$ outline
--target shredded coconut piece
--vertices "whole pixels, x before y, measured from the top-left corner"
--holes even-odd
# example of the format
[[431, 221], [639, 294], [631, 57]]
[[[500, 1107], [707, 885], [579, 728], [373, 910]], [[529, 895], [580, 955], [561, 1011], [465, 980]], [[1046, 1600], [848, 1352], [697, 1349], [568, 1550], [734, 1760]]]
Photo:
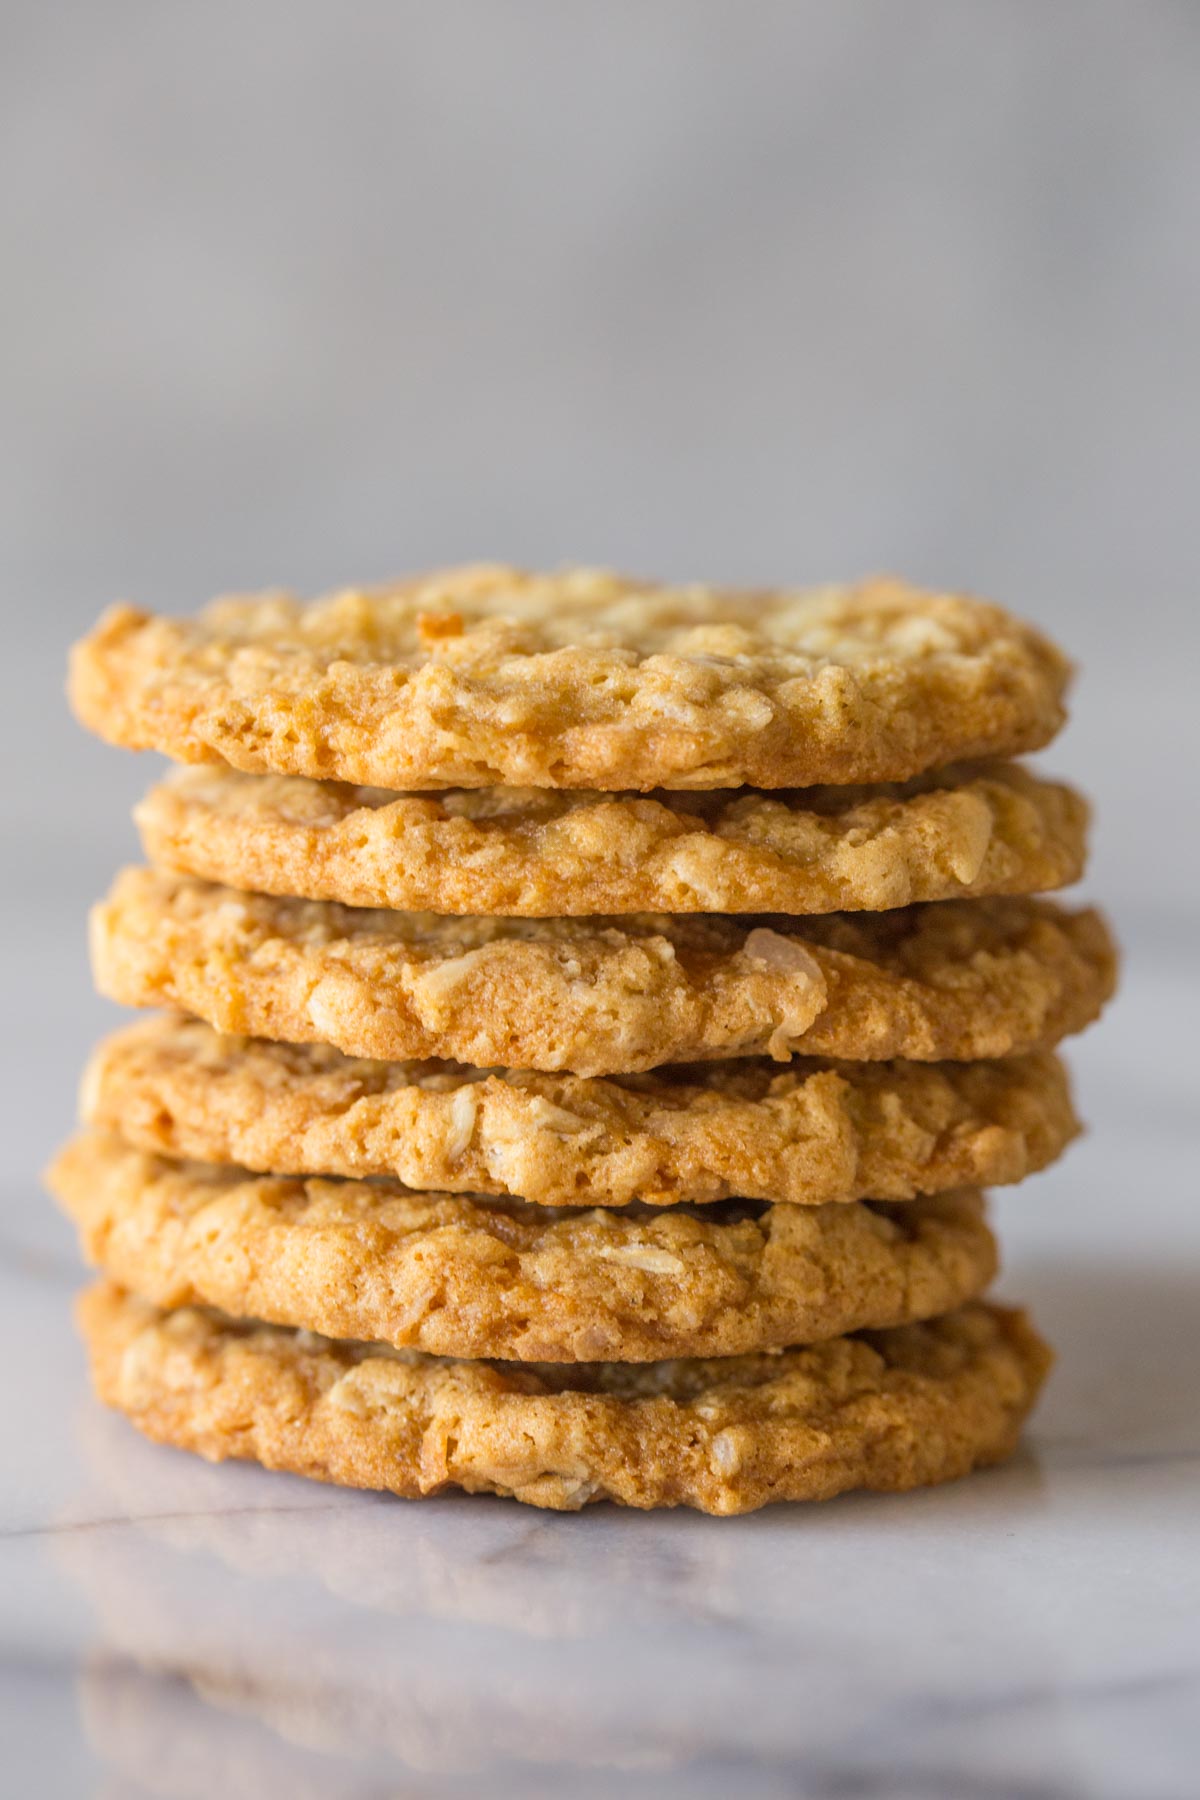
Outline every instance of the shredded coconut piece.
[[654, 1274], [679, 1275], [684, 1272], [685, 1264], [680, 1258], [665, 1250], [652, 1246], [604, 1246], [599, 1253], [602, 1259]]
[[473, 1086], [466, 1086], [455, 1092], [451, 1105], [451, 1130], [446, 1140], [445, 1151], [448, 1161], [457, 1161], [469, 1147], [473, 1139], [478, 1113], [478, 1100]]

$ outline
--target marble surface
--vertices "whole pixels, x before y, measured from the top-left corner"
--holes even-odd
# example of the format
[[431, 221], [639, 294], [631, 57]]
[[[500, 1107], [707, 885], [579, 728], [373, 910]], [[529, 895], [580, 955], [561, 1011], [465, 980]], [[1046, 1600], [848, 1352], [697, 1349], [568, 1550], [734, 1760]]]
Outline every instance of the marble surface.
[[[1200, 1210], [1194, 1206], [1194, 1088], [1185, 1049], [1195, 992], [1174, 957], [1143, 946], [1113, 1015], [1075, 1053], [1082, 1105], [1096, 1127], [1060, 1168], [997, 1200], [1007, 1251], [1003, 1292], [1031, 1301], [1062, 1359], [1025, 1449], [1009, 1468], [900, 1500], [864, 1497], [726, 1521], [595, 1508], [579, 1516], [546, 1515], [484, 1498], [407, 1504], [339, 1492], [243, 1466], [217, 1469], [147, 1444], [90, 1400], [67, 1314], [80, 1275], [65, 1226], [25, 1188], [8, 1209], [1, 1274], [0, 1583], [5, 1594], [0, 1709], [12, 1793], [172, 1797], [447, 1795], [943, 1796], [1124, 1796], [1168, 1800], [1194, 1795], [1200, 1739], [1200, 1335]], [[1130, 1047], [1155, 1036], [1153, 1068]]]

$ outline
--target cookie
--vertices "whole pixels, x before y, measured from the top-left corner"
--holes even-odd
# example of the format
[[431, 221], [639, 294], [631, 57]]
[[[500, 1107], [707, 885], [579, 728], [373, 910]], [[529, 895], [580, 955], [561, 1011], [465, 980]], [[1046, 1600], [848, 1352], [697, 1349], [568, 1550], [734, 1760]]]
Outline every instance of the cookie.
[[601, 1498], [640, 1508], [686, 1504], [714, 1514], [744, 1513], [773, 1500], [826, 1499], [854, 1487], [893, 1492], [954, 1478], [1009, 1455], [1051, 1363], [1050, 1353], [1021, 1313], [976, 1302], [929, 1323], [792, 1350], [744, 1357], [659, 1364], [527, 1365], [447, 1360], [328, 1340], [282, 1328], [241, 1324], [195, 1308], [163, 1313], [105, 1281], [84, 1294], [78, 1310], [98, 1394], [152, 1438], [219, 1460], [236, 1457], [349, 1486], [383, 1489], [412, 1499], [454, 1487], [504, 1494], [541, 1507], [572, 1511]]
[[960, 596], [922, 592], [892, 578], [814, 590], [748, 593], [642, 584], [584, 569], [543, 576], [485, 565], [442, 572], [373, 592], [346, 591], [306, 606], [281, 593], [221, 600], [190, 621], [154, 617], [124, 605], [110, 610], [71, 656], [70, 695], [80, 720], [110, 741], [195, 762], [223, 761], [245, 771], [336, 779], [394, 789], [509, 786], [599, 789], [766, 787], [895, 780], [965, 757], [1019, 754], [1047, 743], [1062, 723], [1068, 663], [1047, 639], [994, 606]]
[[908, 1200], [916, 1194], [1014, 1182], [1054, 1160], [1078, 1132], [1063, 1064], [1050, 1054], [960, 1064], [772, 1062], [748, 1058], [607, 1079], [348, 1058], [328, 1047], [222, 1037], [202, 1022], [167, 1015], [138, 1022], [102, 1042], [92, 1058], [81, 1089], [84, 1117], [145, 1150], [272, 1173], [395, 1177], [411, 1188], [509, 1194], [550, 1206], [705, 1203], [733, 1196], [814, 1205], [863, 1199]]
[[175, 1005], [228, 1032], [294, 1042], [326, 1042], [352, 1055], [392, 1060], [445, 1058], [483, 1068], [500, 1066], [597, 1075], [644, 1070], [668, 1062], [765, 1053], [784, 1060], [794, 1052], [866, 1060], [1000, 1057], [1050, 1045], [1093, 1019], [1114, 983], [1114, 951], [1100, 916], [1025, 899], [947, 902], [877, 915], [830, 915], [798, 923], [770, 915], [763, 921], [637, 915], [613, 921], [485, 919], [364, 910], [255, 895], [153, 870], [125, 870], [92, 917], [92, 965], [102, 994], [131, 1005]]
[[134, 812], [148, 857], [156, 866], [250, 890], [362, 906], [461, 914], [554, 917], [647, 912], [691, 913], [879, 911], [923, 900], [1047, 891], [1079, 879], [1084, 867], [1087, 806], [1070, 788], [1037, 778], [1016, 765], [992, 764], [947, 771], [897, 787], [636, 796], [488, 788], [409, 796], [344, 784], [207, 769], [181, 769], [153, 788]]
[[943, 1312], [981, 1292], [996, 1270], [996, 1251], [976, 1192], [934, 1196], [896, 1206], [774, 1207], [728, 1201], [705, 1209], [552, 1211], [516, 1200], [411, 1192], [394, 1183], [272, 1177], [201, 1163], [178, 1163], [131, 1148], [117, 1137], [88, 1132], [69, 1143], [51, 1170], [50, 1185], [79, 1227], [85, 1255], [119, 1283], [162, 1306], [212, 1305], [228, 1314], [443, 1355], [538, 1361], [652, 1361], [683, 1356], [722, 1356], [813, 1341], [860, 1329], [904, 1324]]

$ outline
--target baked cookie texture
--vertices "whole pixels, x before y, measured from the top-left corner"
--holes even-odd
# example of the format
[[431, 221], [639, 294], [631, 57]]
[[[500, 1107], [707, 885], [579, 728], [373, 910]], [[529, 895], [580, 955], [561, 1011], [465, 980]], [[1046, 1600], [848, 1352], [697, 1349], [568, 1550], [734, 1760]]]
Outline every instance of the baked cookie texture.
[[1014, 765], [995, 763], [939, 771], [901, 786], [641, 795], [488, 788], [399, 796], [383, 789], [208, 768], [179, 769], [152, 789], [134, 812], [148, 857], [157, 866], [244, 889], [353, 905], [458, 914], [556, 917], [647, 912], [808, 913], [887, 909], [922, 901], [1049, 891], [1079, 879], [1084, 867], [1088, 808], [1078, 793]]
[[907, 1200], [918, 1194], [1014, 1182], [1054, 1160], [1078, 1132], [1065, 1070], [1048, 1052], [971, 1064], [773, 1062], [747, 1058], [608, 1079], [507, 1070], [476, 1070], [442, 1062], [394, 1063], [348, 1058], [328, 1047], [223, 1037], [202, 1022], [167, 1015], [139, 1021], [103, 1041], [91, 1059], [80, 1096], [84, 1119], [144, 1150], [268, 1173], [395, 1177], [411, 1188], [515, 1195], [545, 1206], [708, 1203], [735, 1196], [812, 1206], [860, 1199]]
[[1009, 1455], [1050, 1364], [1050, 1353], [1021, 1313], [974, 1303], [930, 1323], [837, 1339], [809, 1348], [744, 1357], [654, 1364], [538, 1365], [432, 1359], [418, 1353], [330, 1341], [304, 1332], [236, 1322], [192, 1307], [164, 1313], [105, 1281], [84, 1294], [78, 1311], [99, 1396], [155, 1440], [191, 1449], [215, 1461], [234, 1456], [332, 1482], [416, 1497], [455, 1487], [504, 1494], [536, 1506], [571, 1511], [602, 1498], [642, 1509], [685, 1504], [713, 1514], [741, 1514], [774, 1500], [825, 1499], [852, 1488], [897, 1491], [957, 1477]]
[[72, 654], [69, 691], [80, 720], [110, 741], [195, 762], [222, 761], [249, 772], [329, 778], [393, 789], [508, 786], [599, 789], [782, 787], [903, 779], [960, 758], [1017, 754], [1044, 746], [1061, 725], [1069, 664], [1046, 638], [996, 607], [956, 595], [926, 593], [891, 578], [804, 592], [735, 593], [697, 586], [665, 588], [583, 569], [536, 576], [496, 565], [455, 569], [374, 591], [346, 591], [306, 606], [282, 593], [222, 600], [191, 621], [155, 617], [124, 605], [110, 610]]
[[996, 1271], [996, 1251], [977, 1192], [934, 1196], [896, 1206], [775, 1207], [733, 1202], [705, 1209], [552, 1211], [514, 1200], [410, 1192], [393, 1183], [281, 1178], [155, 1157], [103, 1134], [85, 1134], [66, 1146], [51, 1171], [50, 1184], [79, 1229], [85, 1256], [122, 1285], [164, 1308], [210, 1304], [231, 1315], [448, 1356], [536, 1361], [656, 1361], [684, 1356], [718, 1357], [815, 1341], [861, 1329], [904, 1324], [945, 1312], [979, 1293]]
[[457, 918], [356, 909], [256, 895], [148, 869], [126, 870], [92, 916], [92, 965], [101, 993], [128, 1004], [178, 1006], [226, 1032], [304, 1043], [325, 1042], [351, 1055], [396, 1060], [437, 1057], [481, 1067], [501, 1066], [594, 1075], [642, 1071], [666, 1062], [766, 1054], [782, 1060], [798, 1053], [866, 1060], [935, 1060], [1006, 1056], [1052, 1045], [1095, 1017], [1114, 984], [1114, 949], [1100, 915], [1031, 900], [952, 901], [883, 914], [755, 921], [638, 915], [613, 921]]

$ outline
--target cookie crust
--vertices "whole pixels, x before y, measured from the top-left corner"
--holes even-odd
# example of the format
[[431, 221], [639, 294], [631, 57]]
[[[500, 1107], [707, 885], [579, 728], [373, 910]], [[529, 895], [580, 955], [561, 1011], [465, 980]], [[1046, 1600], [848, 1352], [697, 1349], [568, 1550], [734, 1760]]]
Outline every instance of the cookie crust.
[[167, 619], [122, 606], [110, 609], [72, 655], [69, 693], [80, 720], [111, 742], [259, 773], [295, 774], [393, 788], [508, 786], [647, 790], [899, 780], [961, 758], [1018, 754], [1045, 745], [1061, 725], [1069, 665], [1051, 642], [996, 607], [957, 595], [926, 593], [891, 578], [803, 592], [738, 593], [693, 586], [671, 589], [583, 569], [539, 576], [493, 565], [443, 571], [385, 589], [343, 592], [305, 606], [283, 593], [226, 599], [191, 620]]
[[789, 791], [636, 795], [486, 788], [401, 796], [382, 789], [207, 768], [180, 769], [150, 790], [135, 812], [148, 859], [160, 867], [249, 890], [368, 907], [460, 914], [548, 917], [646, 912], [807, 914], [892, 908], [920, 901], [1049, 891], [1079, 879], [1084, 867], [1088, 808], [1078, 793], [1012, 764], [951, 768], [901, 786]]
[[918, 1194], [1015, 1182], [1054, 1160], [1078, 1132], [1064, 1065], [1050, 1054], [960, 1064], [772, 1062], [745, 1058], [605, 1080], [507, 1070], [480, 1071], [445, 1063], [391, 1063], [348, 1058], [332, 1048], [223, 1037], [201, 1022], [168, 1015], [139, 1021], [98, 1045], [81, 1086], [84, 1118], [148, 1151], [269, 1173], [394, 1177], [410, 1188], [513, 1195], [547, 1206], [707, 1203], [735, 1196], [811, 1206], [865, 1199], [907, 1200]]
[[739, 1355], [930, 1318], [980, 1294], [996, 1270], [996, 1250], [977, 1192], [930, 1197], [900, 1206], [776, 1207], [730, 1203], [709, 1209], [550, 1211], [515, 1200], [417, 1193], [386, 1183], [272, 1177], [147, 1155], [110, 1136], [78, 1136], [58, 1155], [49, 1184], [80, 1230], [84, 1254], [120, 1284], [164, 1308], [209, 1304], [230, 1315], [445, 1356], [538, 1362], [655, 1361], [678, 1357]]
[[348, 1054], [388, 1060], [440, 1057], [482, 1068], [500, 1066], [597, 1075], [641, 1071], [664, 1063], [766, 1053], [781, 1061], [797, 1053], [865, 1060], [960, 1060], [1011, 1055], [1052, 1045], [1096, 1016], [1114, 981], [1114, 950], [1100, 916], [1031, 900], [952, 901], [877, 915], [834, 915], [802, 921], [638, 916], [611, 921], [454, 918], [356, 909], [256, 895], [146, 869], [127, 869], [92, 915], [92, 961], [101, 993], [132, 1005], [173, 1005], [233, 1034], [334, 1045]]
[[775, 1500], [827, 1499], [852, 1487], [895, 1492], [954, 1478], [1009, 1455], [1051, 1363], [1050, 1353], [1021, 1313], [976, 1303], [930, 1323], [762, 1356], [646, 1365], [520, 1365], [438, 1360], [230, 1321], [192, 1308], [165, 1314], [104, 1281], [81, 1297], [79, 1316], [98, 1394], [154, 1440], [195, 1450], [213, 1462], [236, 1456], [323, 1480], [415, 1498], [454, 1487], [505, 1494], [535, 1506], [570, 1511], [602, 1498], [641, 1508], [687, 1505], [721, 1516], [743, 1513]]

